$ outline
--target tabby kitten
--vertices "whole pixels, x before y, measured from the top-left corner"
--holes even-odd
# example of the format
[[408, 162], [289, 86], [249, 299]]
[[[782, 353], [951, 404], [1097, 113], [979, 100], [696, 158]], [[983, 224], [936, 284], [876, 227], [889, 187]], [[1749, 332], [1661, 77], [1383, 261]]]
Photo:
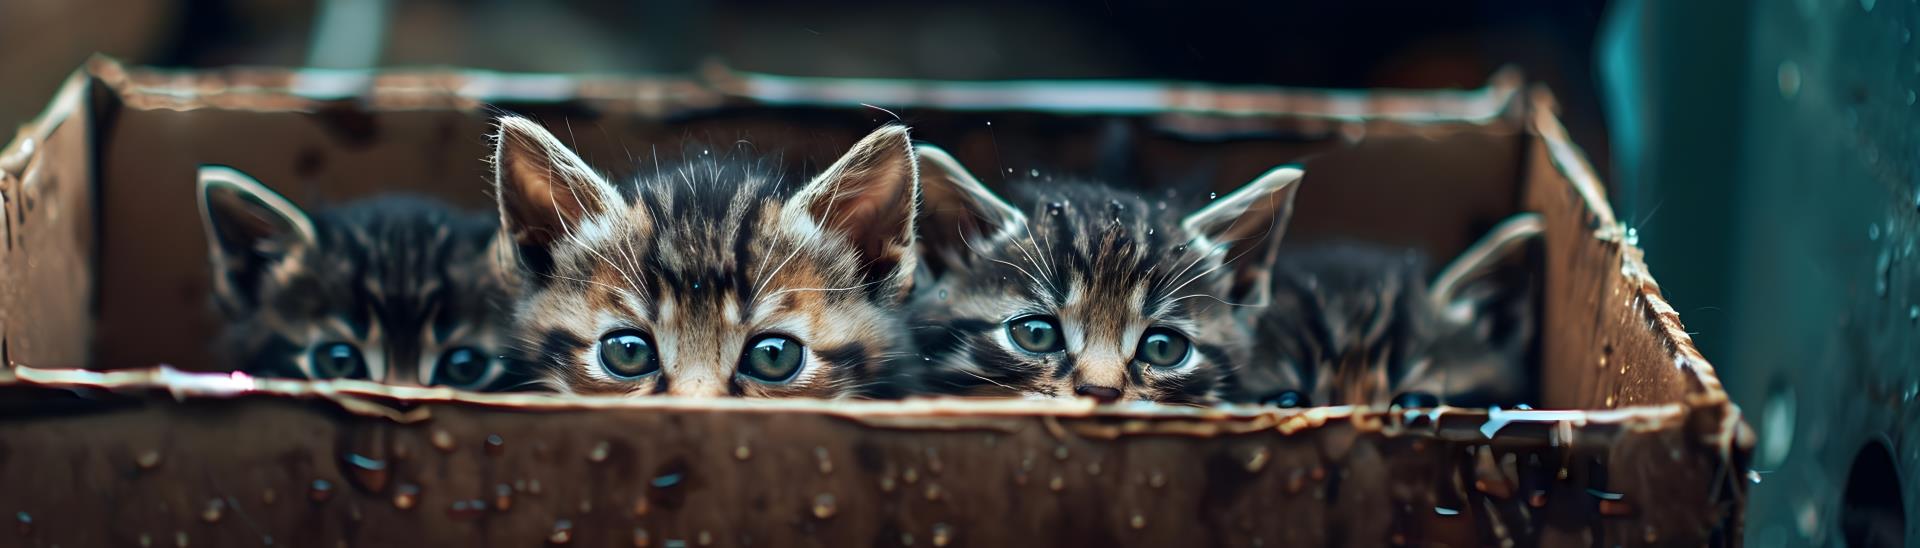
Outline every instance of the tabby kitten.
[[1013, 205], [994, 195], [943, 150], [925, 145], [919, 148], [923, 190], [924, 248], [929, 282], [914, 296], [911, 323], [917, 344], [926, 355], [928, 389], [947, 393], [1048, 398], [1086, 396], [1101, 401], [1138, 400], [1192, 404], [1214, 403], [1223, 393], [1235, 368], [1247, 360], [1248, 337], [1241, 320], [1268, 300], [1267, 272], [1275, 258], [1302, 171], [1293, 167], [1279, 167], [1184, 218], [1130, 193], [1090, 184], [1028, 182], [1015, 186], [1021, 205]]
[[418, 197], [394, 196], [375, 198], [317, 211], [311, 215], [242, 172], [224, 166], [203, 166], [199, 173], [200, 208], [211, 249], [214, 300], [227, 321], [220, 340], [220, 349], [244, 371], [255, 375], [315, 379], [360, 379], [392, 384], [480, 390], [509, 385], [503, 361], [508, 315], [517, 283], [504, 260], [504, 248], [494, 245], [497, 224], [491, 214], [464, 212]]
[[1241, 389], [1234, 400], [1261, 401], [1283, 407], [1331, 405], [1420, 408], [1446, 405], [1474, 407], [1519, 405], [1531, 392], [1531, 378], [1526, 367], [1535, 331], [1532, 270], [1521, 260], [1541, 231], [1537, 215], [1521, 215], [1504, 222], [1427, 283], [1424, 259], [1413, 251], [1366, 244], [1328, 244], [1285, 251], [1274, 271], [1274, 301], [1257, 319], [1255, 361], [1240, 374]]
[[915, 268], [913, 213], [917, 199], [916, 167], [905, 127], [887, 126], [872, 132], [818, 176], [796, 189], [762, 163], [706, 155], [617, 185], [604, 178], [536, 122], [504, 116], [495, 140], [496, 185], [505, 229], [514, 242], [527, 284], [515, 325], [516, 338], [540, 380], [555, 390], [576, 394], [780, 397], [888, 396], [897, 388], [895, 359], [910, 354], [898, 316]]

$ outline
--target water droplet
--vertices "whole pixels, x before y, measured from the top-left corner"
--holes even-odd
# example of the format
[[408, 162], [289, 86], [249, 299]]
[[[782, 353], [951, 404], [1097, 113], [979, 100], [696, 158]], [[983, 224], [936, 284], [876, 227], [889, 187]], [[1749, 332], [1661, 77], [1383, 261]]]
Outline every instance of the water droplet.
[[816, 446], [814, 452], [818, 465], [818, 470], [822, 475], [831, 474], [833, 470], [833, 464], [828, 451], [825, 447]]
[[504, 483], [496, 485], [494, 491], [494, 508], [499, 511], [507, 511], [512, 507], [513, 501], [513, 490], [511, 486]]
[[157, 450], [147, 450], [139, 455], [136, 459], [136, 464], [140, 470], [152, 470], [161, 464], [162, 460], [162, 454]]
[[387, 484], [389, 477], [388, 467], [385, 461], [354, 453], [348, 453], [343, 457], [351, 474], [350, 478], [354, 480], [360, 488], [375, 492], [383, 491]]
[[216, 498], [208, 500], [202, 511], [201, 516], [202, 521], [209, 524], [218, 523], [222, 519], [224, 510], [227, 504], [225, 500], [219, 498]]
[[1149, 486], [1156, 488], [1160, 488], [1165, 486], [1167, 482], [1166, 477], [1163, 472], [1156, 470], [1149, 475]]
[[1876, 276], [1875, 285], [1876, 295], [1883, 298], [1888, 294], [1891, 275], [1892, 262], [1890, 253], [1885, 249], [1878, 256], [1876, 262]]
[[1625, 232], [1625, 243], [1628, 245], [1638, 245], [1639, 237], [1637, 228], [1633, 227], [1628, 227]]
[[669, 488], [678, 485], [684, 478], [683, 473], [668, 473], [653, 478], [649, 483], [655, 488]]
[[1881, 233], [1881, 227], [1876, 223], [1870, 223], [1868, 230], [1868, 234], [1870, 241], [1875, 241], [1879, 240]]
[[1749, 470], [1747, 473], [1748, 480], [1753, 484], [1757, 485], [1761, 483], [1762, 479], [1761, 475], [1757, 471], [1753, 470]]
[[918, 473], [915, 468], [909, 467], [904, 470], [902, 477], [905, 483], [910, 485], [916, 483], [919, 477]]
[[456, 440], [451, 433], [443, 429], [434, 429], [430, 435], [430, 442], [433, 447], [443, 452], [452, 452], [457, 446]]
[[939, 547], [947, 546], [952, 541], [954, 533], [951, 527], [944, 523], [936, 523], [932, 528], [931, 541], [934, 546]]
[[397, 509], [404, 510], [410, 509], [416, 505], [420, 494], [420, 490], [419, 486], [411, 484], [402, 484], [397, 487], [392, 500], [393, 504]]
[[1182, 254], [1186, 252], [1188, 248], [1188, 246], [1184, 244], [1177, 245], [1173, 248], [1174, 254]]
[[1217, 199], [1218, 195], [1217, 193], [1213, 192], [1209, 192], [1208, 194], [1208, 198], [1209, 200], [1213, 200]]
[[1909, 319], [1913, 321], [1920, 321], [1920, 305], [1910, 305], [1909, 310]]
[[1049, 202], [1046, 207], [1048, 215], [1057, 216], [1063, 212], [1066, 206], [1065, 202], [1056, 202]]
[[1057, 474], [1052, 476], [1049, 482], [1049, 489], [1055, 492], [1059, 492], [1063, 491], [1065, 486], [1063, 477]]
[[1269, 451], [1265, 448], [1257, 448], [1249, 458], [1245, 465], [1246, 470], [1251, 473], [1256, 473], [1261, 471], [1267, 463], [1270, 457]]
[[1457, 509], [1435, 506], [1434, 509], [1435, 514], [1442, 516], [1456, 516], [1461, 512]]
[[610, 451], [610, 442], [602, 440], [593, 447], [588, 454], [588, 460], [592, 463], [599, 463], [603, 462], [608, 458]]
[[819, 519], [827, 519], [832, 517], [836, 513], [837, 509], [835, 497], [831, 494], [825, 493], [815, 495], [812, 507], [813, 515]]
[[710, 150], [708, 149], [704, 149], [700, 152], [703, 156], [708, 155], [710, 154]]
[[504, 451], [504, 439], [496, 434], [485, 437], [485, 451], [487, 455], [494, 456], [501, 455]]
[[633, 541], [632, 545], [637, 548], [646, 548], [650, 546], [650, 537], [647, 531], [643, 528], [636, 527], [633, 531]]
[[1040, 173], [1038, 169], [1030, 169], [1029, 174], [1030, 177], [1039, 177]]
[[1144, 529], [1146, 525], [1146, 521], [1144, 515], [1136, 511], [1129, 520], [1130, 527], [1136, 530]]
[[19, 534], [23, 536], [32, 534], [33, 529], [33, 518], [27, 511], [20, 511], [16, 513], [16, 528]]
[[696, 281], [692, 283], [692, 289], [700, 289], [701, 285], [701, 283]]
[[1070, 455], [1070, 451], [1068, 447], [1064, 445], [1061, 445], [1056, 447], [1053, 454], [1057, 460], [1064, 461], [1068, 459]]
[[469, 499], [452, 502], [447, 511], [447, 515], [451, 518], [457, 520], [469, 520], [478, 517], [484, 513], [486, 509], [486, 505], [485, 501], [477, 499]]
[[942, 490], [938, 483], [931, 482], [925, 487], [924, 496], [927, 501], [938, 501], [942, 496]]
[[328, 501], [333, 495], [333, 487], [330, 481], [322, 479], [316, 479], [309, 485], [309, 498], [312, 502], [321, 503]]
[[987, 121], [986, 124], [987, 126], [991, 126], [992, 124], [992, 122], [991, 121]]
[[568, 544], [572, 539], [572, 530], [573, 526], [570, 520], [562, 519], [555, 522], [547, 540], [551, 544]]
[[736, 460], [743, 461], [750, 459], [751, 455], [751, 449], [748, 445], [743, 443], [737, 446], [734, 450], [733, 454]]

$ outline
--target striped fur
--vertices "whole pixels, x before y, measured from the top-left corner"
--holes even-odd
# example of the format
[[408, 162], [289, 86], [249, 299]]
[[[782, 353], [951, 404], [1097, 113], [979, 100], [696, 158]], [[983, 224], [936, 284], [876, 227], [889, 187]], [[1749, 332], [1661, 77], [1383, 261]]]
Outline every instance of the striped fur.
[[1469, 261], [1471, 250], [1428, 285], [1426, 261], [1417, 252], [1374, 245], [1341, 243], [1285, 251], [1274, 273], [1274, 301], [1255, 322], [1256, 357], [1242, 373], [1235, 400], [1278, 402], [1285, 393], [1294, 405], [1368, 405], [1375, 406], [1444, 404], [1464, 407], [1511, 406], [1526, 401], [1533, 388], [1525, 365], [1533, 342], [1534, 322], [1531, 270], [1515, 261], [1526, 246], [1512, 245], [1480, 261]]
[[463, 348], [486, 362], [484, 373], [458, 388], [481, 389], [511, 384], [502, 367], [508, 317], [516, 283], [493, 242], [497, 224], [492, 215], [458, 211], [438, 202], [407, 196], [387, 196], [316, 211], [311, 216], [247, 176], [229, 168], [209, 166], [201, 171], [201, 203], [215, 270], [214, 297], [227, 322], [220, 341], [221, 350], [244, 371], [265, 376], [316, 378], [314, 361], [325, 345], [350, 344], [363, 359], [363, 371], [348, 376], [399, 385], [453, 384], [438, 369], [450, 354]]
[[[617, 185], [605, 179], [536, 122], [504, 116], [496, 136], [496, 179], [504, 227], [513, 240], [527, 284], [514, 327], [522, 359], [531, 373], [553, 390], [575, 394], [834, 398], [885, 396], [897, 389], [898, 359], [910, 354], [898, 316], [918, 258], [912, 252], [917, 180], [906, 129], [894, 125], [874, 131], [815, 179], [796, 186], [759, 160], [727, 154], [701, 154]], [[743, 363], [752, 342], [769, 335], [790, 337], [806, 347], [801, 369], [785, 382], [768, 382], [744, 374]], [[640, 333], [658, 355], [658, 370], [637, 378], [620, 378], [603, 365], [601, 341], [617, 333]]]
[[[1091, 184], [1030, 181], [1015, 185], [1017, 201], [1011, 204], [994, 195], [942, 150], [924, 145], [919, 150], [925, 196], [923, 241], [927, 281], [916, 291], [910, 323], [917, 345], [927, 356], [926, 387], [943, 393], [1051, 398], [1085, 395], [1106, 401], [1115, 399], [1204, 404], [1219, 400], [1231, 383], [1232, 371], [1247, 360], [1249, 343], [1242, 319], [1266, 301], [1266, 273], [1275, 255], [1301, 171], [1280, 169], [1182, 219], [1163, 202], [1153, 203], [1133, 194]], [[1008, 323], [1030, 317], [1056, 318], [1066, 341], [1062, 351], [1035, 353], [1014, 343]], [[1169, 329], [1190, 339], [1192, 351], [1176, 366], [1154, 367], [1135, 353], [1150, 329]]]

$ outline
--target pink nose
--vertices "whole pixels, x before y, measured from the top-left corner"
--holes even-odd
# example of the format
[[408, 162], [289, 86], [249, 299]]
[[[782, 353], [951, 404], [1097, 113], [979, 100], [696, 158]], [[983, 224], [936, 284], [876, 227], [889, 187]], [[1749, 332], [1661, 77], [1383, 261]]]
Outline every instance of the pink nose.
[[1091, 397], [1102, 403], [1108, 403], [1117, 401], [1121, 398], [1122, 392], [1117, 388], [1087, 384], [1083, 384], [1075, 387], [1075, 394], [1082, 396]]

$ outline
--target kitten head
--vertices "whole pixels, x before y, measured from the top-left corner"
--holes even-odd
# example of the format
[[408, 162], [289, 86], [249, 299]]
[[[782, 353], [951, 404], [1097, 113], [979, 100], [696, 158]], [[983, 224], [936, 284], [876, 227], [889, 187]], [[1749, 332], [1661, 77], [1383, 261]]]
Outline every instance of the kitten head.
[[228, 320], [222, 339], [222, 350], [251, 374], [319, 379], [351, 378], [403, 385], [434, 385], [476, 390], [504, 385], [507, 316], [517, 283], [505, 267], [503, 248], [495, 245], [496, 224], [491, 215], [461, 213], [442, 204], [417, 198], [388, 197], [307, 213], [249, 176], [225, 166], [204, 166], [199, 175], [200, 206], [211, 249], [215, 302]]
[[1237, 191], [1183, 218], [1138, 196], [1105, 187], [1070, 183], [1028, 183], [1021, 208], [997, 198], [944, 151], [924, 146], [919, 149], [924, 193], [922, 238], [931, 282], [917, 292], [912, 308], [914, 337], [933, 365], [926, 381], [931, 389], [959, 393], [1203, 403], [1214, 401], [1234, 368], [1246, 358], [1245, 330], [1237, 318], [1265, 303], [1268, 297], [1267, 271], [1276, 255], [1302, 171], [1291, 167], [1276, 168]]
[[499, 121], [494, 165], [504, 229], [514, 243], [527, 282], [515, 329], [524, 354], [547, 384], [558, 391], [586, 394], [781, 397], [882, 396], [899, 370], [890, 364], [906, 351], [898, 316], [917, 258], [913, 251], [917, 181], [906, 128], [891, 125], [874, 131], [817, 177], [794, 188], [762, 163], [706, 155], [615, 186], [534, 121], [507, 116]]
[[1256, 320], [1255, 360], [1241, 373], [1241, 400], [1258, 400], [1285, 407], [1317, 405], [1356, 405], [1418, 407], [1511, 405], [1522, 402], [1531, 388], [1526, 365], [1535, 329], [1532, 271], [1520, 260], [1539, 229], [1537, 218], [1529, 215], [1506, 222], [1448, 266], [1428, 285], [1423, 261], [1411, 251], [1356, 244], [1328, 245], [1285, 253], [1274, 272], [1274, 303]]

